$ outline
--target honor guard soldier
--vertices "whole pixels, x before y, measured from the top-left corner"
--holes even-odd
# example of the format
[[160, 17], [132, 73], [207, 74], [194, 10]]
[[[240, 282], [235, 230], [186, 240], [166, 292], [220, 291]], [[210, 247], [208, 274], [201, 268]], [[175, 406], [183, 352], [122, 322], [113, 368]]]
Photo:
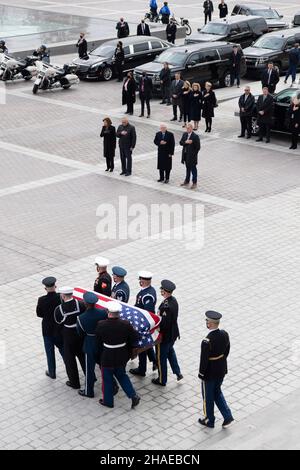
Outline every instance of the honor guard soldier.
[[230, 340], [227, 332], [219, 329], [219, 324], [222, 316], [219, 312], [209, 311], [206, 314], [206, 321], [207, 327], [210, 331], [206, 338], [202, 341], [201, 348], [201, 353], [199, 373], [198, 377], [202, 380], [202, 388], [204, 415], [204, 419], [199, 419], [200, 424], [209, 428], [214, 428], [215, 421], [214, 410], [214, 404], [216, 404], [224, 419], [223, 428], [228, 428], [234, 421], [231, 411], [228, 406], [222, 392], [221, 388], [224, 378], [227, 373], [227, 360], [230, 350]]
[[81, 365], [83, 371], [85, 374], [85, 359], [83, 351], [83, 339], [79, 337], [76, 327], [77, 323], [77, 317], [86, 310], [85, 309], [84, 304], [73, 298], [73, 288], [69, 287], [63, 287], [59, 289], [59, 293], [61, 294], [62, 304], [55, 309], [54, 316], [55, 320], [58, 324], [63, 326], [64, 356], [66, 371], [69, 379], [66, 383], [67, 386], [76, 389], [80, 389], [80, 385], [78, 369], [76, 358], [77, 357]]
[[140, 398], [135, 391], [129, 378], [126, 372], [126, 365], [132, 354], [132, 350], [139, 339], [139, 334], [128, 321], [120, 320], [120, 314], [122, 307], [118, 302], [112, 301], [106, 304], [108, 312], [108, 319], [98, 323], [96, 334], [97, 343], [100, 347], [101, 355], [102, 387], [103, 397], [100, 401], [101, 405], [111, 408], [114, 408], [114, 389], [113, 380], [115, 376], [128, 398], [132, 400], [132, 408], [136, 407], [140, 402]]
[[86, 308], [85, 312], [77, 317], [77, 331], [80, 337], [84, 337], [83, 347], [83, 351], [85, 355], [85, 365], [86, 369], [85, 378], [85, 389], [78, 391], [79, 395], [92, 398], [94, 397], [94, 383], [96, 382], [95, 369], [96, 364], [99, 360], [99, 357], [95, 333], [97, 325], [99, 321], [107, 319], [107, 313], [105, 309], [99, 309], [94, 306], [98, 300], [97, 295], [91, 292], [86, 292], [83, 296], [83, 298]]
[[110, 297], [111, 295], [112, 279], [110, 275], [107, 271], [107, 267], [109, 264], [109, 260], [105, 258], [101, 257], [97, 257], [95, 260], [96, 269], [98, 273], [98, 276], [94, 284], [94, 291], [100, 294]]
[[56, 368], [55, 347], [57, 347], [62, 357], [63, 357], [63, 340], [61, 330], [56, 323], [54, 319], [54, 309], [61, 304], [60, 295], [56, 291], [56, 277], [47, 277], [42, 280], [42, 284], [44, 285], [47, 294], [39, 298], [37, 303], [36, 312], [37, 316], [42, 319], [42, 332], [47, 360], [48, 368], [45, 375], [52, 379], [56, 379]]
[[177, 321], [178, 319], [178, 304], [176, 298], [172, 295], [176, 287], [174, 283], [168, 280], [163, 280], [160, 287], [162, 296], [164, 297], [164, 301], [160, 305], [158, 314], [161, 316], [160, 331], [162, 335], [162, 342], [156, 346], [156, 353], [159, 377], [152, 380], [152, 384], [165, 386], [167, 382], [167, 360], [169, 362], [173, 372], [177, 377], [178, 382], [183, 379], [174, 348], [174, 344], [178, 337], [180, 338], [179, 330]]
[[113, 278], [113, 279], [115, 283], [113, 287], [111, 297], [119, 301], [126, 303], [129, 301], [130, 294], [130, 290], [128, 285], [125, 281], [124, 279], [127, 274], [127, 272], [124, 268], [116, 266], [112, 268]]
[[[155, 313], [155, 307], [157, 299], [156, 292], [154, 288], [151, 284], [152, 278], [152, 273], [146, 271], [142, 271], [138, 273], [139, 277], [139, 282], [142, 289], [140, 291], [137, 295], [136, 300], [135, 306], [142, 309]], [[155, 353], [153, 348], [151, 348], [139, 354], [139, 364], [138, 368], [130, 369], [129, 372], [134, 375], [145, 377], [147, 368], [147, 356], [149, 359], [149, 361], [153, 363], [153, 370], [157, 369]]]

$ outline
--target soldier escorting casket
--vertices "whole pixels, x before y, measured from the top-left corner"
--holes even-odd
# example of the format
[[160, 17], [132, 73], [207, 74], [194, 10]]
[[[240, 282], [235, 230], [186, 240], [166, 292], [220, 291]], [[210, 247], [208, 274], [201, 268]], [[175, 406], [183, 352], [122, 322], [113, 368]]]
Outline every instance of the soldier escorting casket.
[[128, 285], [125, 279], [126, 274], [127, 276], [127, 272], [124, 268], [117, 266], [112, 267], [113, 279], [115, 283], [112, 289], [112, 292], [111, 297], [119, 301], [126, 303], [129, 301], [130, 294], [130, 290]]
[[96, 268], [98, 275], [98, 276], [95, 281], [94, 286], [94, 291], [100, 294], [102, 294], [111, 297], [112, 279], [110, 275], [107, 271], [107, 267], [109, 264], [109, 260], [105, 258], [101, 257], [96, 257], [95, 262]]

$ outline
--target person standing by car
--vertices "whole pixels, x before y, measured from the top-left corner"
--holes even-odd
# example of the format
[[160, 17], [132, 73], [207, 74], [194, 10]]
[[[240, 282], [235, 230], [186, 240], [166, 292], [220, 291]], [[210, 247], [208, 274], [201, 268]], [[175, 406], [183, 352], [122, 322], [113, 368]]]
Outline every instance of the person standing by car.
[[286, 84], [288, 79], [291, 74], [292, 77], [292, 85], [295, 83], [296, 79], [297, 69], [300, 63], [300, 54], [299, 45], [300, 44], [296, 43], [289, 53], [289, 68], [287, 73], [285, 79], [284, 83]]
[[119, 39], [128, 37], [130, 33], [129, 26], [127, 22], [125, 22], [123, 17], [121, 17], [119, 22], [118, 22], [116, 26], [117, 32], [117, 36]]
[[124, 52], [123, 45], [122, 41], [119, 41], [115, 50], [114, 57], [115, 61], [115, 65], [118, 78], [118, 81], [121, 82], [123, 78], [123, 67], [125, 55]]
[[118, 127], [117, 132], [117, 136], [119, 140], [120, 155], [122, 167], [122, 171], [120, 175], [130, 176], [132, 171], [132, 153], [135, 147], [136, 143], [136, 131], [134, 126], [130, 124], [127, 118], [122, 118], [122, 124]]
[[160, 75], [160, 79], [162, 95], [162, 100], [160, 104], [164, 104], [171, 105], [171, 97], [170, 99], [171, 91], [171, 72], [168, 63], [164, 63], [163, 69], [161, 70]]
[[111, 118], [107, 117], [103, 119], [103, 126], [100, 135], [103, 139], [103, 144], [104, 142], [103, 149], [104, 156], [106, 159], [107, 167], [105, 171], [113, 172], [114, 168], [114, 161], [116, 145], [116, 132], [115, 128], [112, 124]]
[[158, 149], [158, 154], [157, 167], [159, 171], [159, 179], [156, 181], [160, 182], [169, 183], [170, 175], [172, 167], [172, 158], [174, 154], [175, 146], [175, 141], [174, 134], [168, 131], [166, 124], [162, 123], [160, 126], [160, 131], [155, 135], [154, 143]]
[[164, 2], [163, 6], [160, 10], [159, 14], [161, 15], [161, 20], [163, 24], [168, 24], [169, 22], [169, 18], [171, 14], [171, 12], [168, 5], [168, 2]]
[[144, 113], [145, 105], [146, 102], [147, 110], [147, 118], [150, 118], [151, 111], [150, 106], [150, 101], [152, 96], [152, 92], [153, 86], [152, 79], [146, 75], [146, 72], [143, 72], [142, 76], [139, 83], [139, 95], [141, 103], [141, 113], [139, 117], [144, 117]]
[[170, 21], [167, 25], [166, 30], [166, 35], [167, 41], [173, 44], [175, 44], [177, 29], [177, 27], [172, 17]]
[[297, 97], [293, 97], [291, 103], [290, 107], [288, 111], [288, 115], [290, 122], [290, 127], [291, 131], [292, 141], [290, 148], [290, 149], [294, 150], [297, 149], [298, 145], [298, 140], [300, 129], [300, 101]]
[[267, 87], [270, 93], [273, 94], [275, 93], [277, 83], [279, 82], [279, 75], [272, 62], [268, 62], [267, 68], [262, 74], [261, 80], [262, 84], [262, 88]]
[[182, 89], [182, 103], [183, 121], [184, 123], [182, 127], [186, 127], [187, 122], [191, 121], [190, 120], [190, 115], [189, 117], [190, 109], [191, 87], [191, 85], [189, 81], [185, 81], [183, 86]]
[[205, 132], [206, 132], [210, 133], [212, 128], [212, 119], [214, 116], [214, 110], [217, 106], [217, 101], [216, 96], [213, 90], [212, 89], [212, 85], [210, 82], [206, 82], [204, 91], [202, 93], [203, 98], [202, 111], [202, 117], [205, 118], [206, 124], [206, 128]]
[[192, 173], [192, 184], [191, 189], [197, 189], [197, 174], [198, 154], [200, 150], [200, 139], [198, 135], [193, 131], [193, 125], [189, 122], [186, 127], [186, 131], [183, 135], [180, 141], [180, 145], [183, 147], [182, 154], [182, 158], [181, 163], [186, 165], [186, 176], [184, 181], [181, 185], [182, 187], [189, 186], [190, 182], [191, 175]]
[[245, 137], [247, 131], [247, 139], [250, 139], [252, 134], [252, 118], [255, 105], [255, 97], [251, 94], [251, 90], [249, 86], [245, 86], [245, 92], [239, 99], [240, 120], [241, 124], [241, 134], [237, 137], [241, 138]]
[[190, 101], [190, 105], [189, 116], [191, 121], [193, 121], [194, 125], [194, 131], [198, 131], [199, 123], [201, 119], [202, 102], [203, 96], [202, 98], [201, 88], [199, 83], [193, 83], [191, 92]]
[[146, 24], [144, 19], [142, 19], [140, 24], [137, 27], [137, 36], [151, 36], [151, 34], [150, 29], [148, 24]]
[[134, 104], [136, 100], [136, 84], [132, 72], [128, 72], [127, 76], [124, 81], [123, 85], [122, 96], [122, 105], [127, 105], [127, 110], [125, 114], [133, 115], [134, 109]]
[[218, 5], [219, 13], [219, 17], [222, 19], [227, 17], [228, 13], [228, 7], [226, 3], [225, 4], [225, 0], [221, 0], [220, 4]]
[[87, 50], [88, 46], [87, 42], [85, 38], [85, 33], [81, 32], [83, 33], [80, 33], [80, 37], [78, 41], [77, 42], [76, 46], [78, 49], [78, 54], [80, 59], [87, 57]]
[[207, 23], [208, 20], [210, 22], [212, 19], [212, 14], [214, 10], [213, 2], [210, 0], [205, 0], [203, 4], [204, 13], [205, 17], [205, 26]]
[[173, 117], [170, 121], [177, 121], [177, 108], [178, 106], [180, 111], [180, 115], [179, 122], [183, 121], [182, 120], [182, 94], [183, 90], [182, 90], [184, 83], [182, 79], [181, 80], [181, 75], [178, 71], [175, 75], [175, 79], [172, 81], [171, 86], [171, 93], [173, 108]]
[[268, 87], [264, 87], [262, 91], [264, 93], [259, 96], [257, 103], [258, 120], [259, 132], [259, 138], [255, 141], [262, 142], [265, 135], [266, 139], [266, 143], [270, 143], [270, 133], [274, 111], [274, 98], [270, 93]]
[[235, 86], [234, 85], [236, 79], [238, 89], [240, 86], [240, 75], [241, 63], [243, 55], [241, 51], [239, 49], [237, 45], [234, 45], [233, 48], [230, 59], [231, 69], [231, 86]]

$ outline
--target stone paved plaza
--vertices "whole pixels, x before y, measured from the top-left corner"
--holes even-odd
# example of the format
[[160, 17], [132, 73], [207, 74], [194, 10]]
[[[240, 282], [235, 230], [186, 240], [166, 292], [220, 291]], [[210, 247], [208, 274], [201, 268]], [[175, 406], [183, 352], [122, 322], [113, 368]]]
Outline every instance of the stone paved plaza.
[[[140, 119], [138, 105], [131, 122], [136, 126], [138, 137], [133, 164], [133, 176], [125, 179], [119, 176], [120, 160], [116, 158], [116, 172], [106, 174], [99, 132], [103, 117], [109, 115], [117, 125], [123, 114], [120, 85], [114, 81], [110, 83], [80, 83], [79, 87], [65, 91], [60, 90], [33, 96], [30, 83], [20, 82], [6, 85], [6, 104], [1, 104], [0, 147], [0, 240], [1, 254], [0, 293], [2, 326], [0, 337], [0, 448], [5, 449], [245, 449], [300, 448], [299, 429], [300, 407], [300, 342], [297, 322], [300, 309], [299, 271], [300, 253], [300, 151], [289, 151], [289, 137], [274, 134], [269, 145], [238, 139], [239, 121], [234, 115], [241, 89], [221, 89], [216, 91], [220, 103], [211, 135], [203, 134], [203, 122], [199, 128], [202, 147], [199, 160], [199, 186], [197, 191], [179, 188], [185, 174], [177, 146], [170, 185], [157, 184], [156, 155], [153, 139], [161, 121], [169, 122], [172, 111], [153, 100], [151, 119]], [[41, 279], [47, 275], [56, 275], [59, 285], [71, 285], [92, 288], [95, 275], [93, 261], [98, 254], [108, 257], [112, 263], [126, 267], [132, 293], [131, 304], [138, 290], [137, 271], [147, 269], [154, 273], [154, 286], [158, 288], [161, 279], [170, 278], [177, 284], [176, 296], [180, 305], [181, 340], [175, 344], [184, 379], [179, 384], [172, 375], [166, 388], [157, 390], [151, 382], [152, 372], [144, 379], [133, 378], [133, 382], [142, 399], [140, 406], [132, 412], [128, 399], [120, 391], [113, 410], [104, 409], [98, 405], [101, 387], [99, 372], [95, 399], [84, 399], [65, 386], [66, 376], [62, 361], [58, 359], [57, 381], [50, 381], [44, 374], [46, 367], [39, 320], [35, 315], [36, 298], [43, 294]], [[204, 244], [201, 250], [171, 236], [180, 221], [175, 220], [167, 236], [121, 240], [103, 240], [96, 236], [99, 204], [109, 203], [117, 207], [120, 195], [128, 197], [128, 205], [141, 202], [148, 211], [153, 204], [198, 204], [204, 207]], [[232, 349], [229, 361], [230, 372], [224, 384], [224, 390], [237, 422], [229, 431], [222, 430], [220, 414], [214, 430], [201, 429], [197, 422], [202, 410], [198, 372], [200, 343], [206, 333], [204, 315], [207, 309], [219, 310], [224, 316], [223, 326], [231, 335]], [[8, 3], [51, 11], [69, 12], [71, 4], [74, 13], [116, 20], [123, 11], [117, 1], [19, 0]], [[192, 0], [186, 5], [177, 0], [173, 2], [176, 16], [181, 13], [194, 18], [194, 24], [203, 22], [201, 2]], [[146, 1], [129, 0], [127, 15], [135, 23], [145, 10]], [[298, 2], [280, 2], [275, 0], [271, 2], [290, 19]], [[182, 130], [180, 123], [169, 123], [178, 143]], [[253, 91], [259, 93], [260, 83], [253, 83]], [[279, 89], [284, 86], [281, 78]]]

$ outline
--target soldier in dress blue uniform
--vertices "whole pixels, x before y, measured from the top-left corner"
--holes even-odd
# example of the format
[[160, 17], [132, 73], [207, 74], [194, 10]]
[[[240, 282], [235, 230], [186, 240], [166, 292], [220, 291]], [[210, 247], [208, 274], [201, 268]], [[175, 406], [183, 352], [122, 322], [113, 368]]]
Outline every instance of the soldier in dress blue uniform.
[[83, 351], [85, 355], [85, 365], [86, 369], [85, 380], [85, 389], [78, 391], [79, 395], [92, 398], [94, 397], [94, 383], [96, 382], [95, 369], [96, 364], [99, 360], [99, 357], [95, 334], [98, 322], [107, 318], [107, 311], [104, 309], [99, 309], [94, 306], [98, 300], [97, 295], [91, 292], [86, 292], [83, 296], [83, 298], [86, 308], [85, 312], [77, 317], [77, 331], [80, 337], [84, 337], [83, 347]]
[[156, 355], [159, 375], [157, 379], [153, 379], [152, 383], [156, 385], [165, 386], [167, 382], [167, 362], [169, 361], [173, 373], [177, 376], [177, 380], [179, 381], [183, 379], [174, 348], [174, 343], [180, 336], [177, 320], [178, 318], [178, 304], [176, 298], [172, 295], [174, 290], [176, 289], [176, 285], [172, 281], [166, 280], [161, 281], [161, 293], [165, 300], [160, 305], [158, 314], [161, 316], [160, 331], [162, 335], [162, 342], [156, 346]]
[[107, 267], [109, 264], [109, 260], [105, 258], [101, 257], [97, 257], [95, 260], [96, 269], [98, 274], [98, 276], [94, 284], [94, 291], [100, 294], [102, 294], [111, 297], [112, 279], [110, 275], [107, 271]]
[[73, 298], [73, 288], [65, 286], [59, 289], [61, 296], [62, 304], [55, 309], [54, 316], [56, 323], [62, 326], [62, 330], [64, 343], [64, 357], [67, 375], [69, 379], [66, 383], [67, 386], [76, 389], [80, 389], [80, 385], [78, 369], [76, 359], [77, 357], [85, 374], [85, 359], [83, 351], [83, 339], [79, 337], [76, 327], [77, 323], [77, 317], [86, 310], [83, 303]]
[[61, 330], [55, 322], [54, 319], [54, 311], [57, 306], [61, 304], [60, 296], [56, 291], [56, 277], [47, 277], [42, 280], [42, 284], [44, 285], [47, 294], [39, 298], [37, 303], [36, 312], [37, 316], [42, 319], [42, 332], [47, 360], [48, 368], [45, 375], [52, 379], [56, 379], [56, 368], [55, 347], [57, 347], [62, 357], [63, 357], [63, 340]]
[[[155, 307], [157, 299], [156, 291], [151, 284], [152, 278], [153, 276], [151, 272], [146, 271], [142, 271], [138, 273], [139, 277], [139, 282], [142, 289], [140, 291], [137, 295], [136, 300], [135, 306], [153, 313], [155, 313]], [[130, 369], [129, 372], [134, 375], [145, 377], [147, 368], [147, 356], [149, 359], [149, 361], [153, 363], [153, 370], [157, 369], [155, 352], [153, 348], [151, 348], [146, 351], [139, 354], [139, 364], [138, 368]]]
[[128, 285], [125, 281], [124, 279], [127, 274], [127, 272], [124, 268], [117, 266], [116, 266], [112, 268], [113, 278], [113, 279], [115, 283], [113, 287], [111, 297], [119, 301], [123, 302], [128, 303], [130, 295], [130, 290]]
[[214, 410], [214, 404], [216, 404], [224, 419], [223, 428], [228, 428], [234, 421], [231, 411], [227, 404], [222, 392], [221, 388], [224, 378], [228, 371], [227, 366], [227, 360], [230, 350], [230, 339], [227, 332], [219, 329], [219, 324], [222, 317], [220, 313], [213, 311], [208, 311], [206, 314], [206, 321], [207, 327], [210, 331], [206, 338], [202, 341], [199, 373], [198, 377], [202, 380], [202, 388], [204, 415], [204, 419], [199, 419], [200, 424], [209, 428], [214, 428], [215, 421]]

